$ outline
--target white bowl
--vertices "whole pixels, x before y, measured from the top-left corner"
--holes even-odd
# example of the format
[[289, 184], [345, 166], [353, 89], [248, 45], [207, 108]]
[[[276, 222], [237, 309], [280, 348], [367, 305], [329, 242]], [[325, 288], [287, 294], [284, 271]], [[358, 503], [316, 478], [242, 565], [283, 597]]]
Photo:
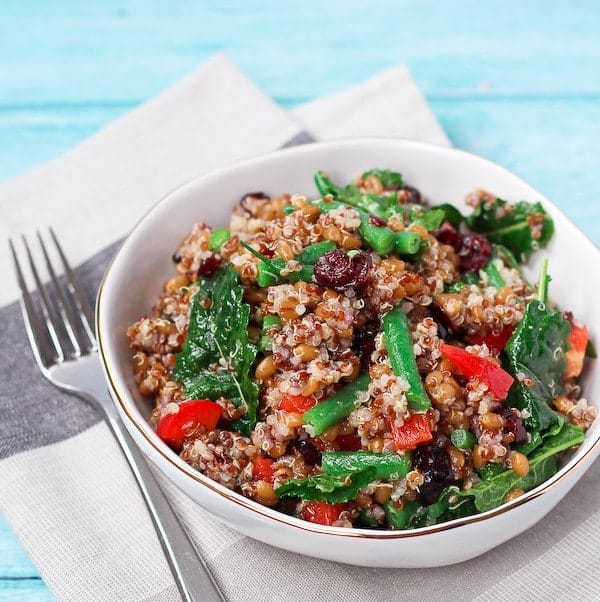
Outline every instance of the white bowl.
[[[408, 183], [420, 189], [433, 203], [450, 202], [461, 208], [465, 194], [481, 187], [510, 200], [540, 200], [555, 220], [556, 232], [548, 248], [535, 256], [525, 272], [534, 282], [541, 256], [550, 256], [551, 297], [594, 330], [600, 313], [598, 266], [600, 262], [599, 251], [554, 205], [517, 176], [491, 162], [464, 152], [415, 142], [387, 139], [359, 139], [307, 145], [247, 160], [193, 180], [164, 197], [133, 229], [108, 269], [98, 297], [97, 324], [102, 360], [112, 395], [124, 423], [146, 456], [174, 483], [201, 506], [246, 535], [281, 548], [326, 559], [364, 566], [407, 568], [441, 566], [470, 559], [510, 539], [532, 526], [553, 508], [585, 472], [600, 452], [600, 420], [596, 420], [582, 445], [554, 477], [523, 496], [492, 511], [430, 527], [407, 531], [380, 531], [320, 526], [291, 517], [234, 493], [191, 468], [158, 438], [148, 421], [150, 401], [140, 396], [133, 379], [126, 328], [152, 307], [164, 281], [173, 273], [171, 254], [195, 222], [202, 220], [213, 226], [227, 225], [231, 207], [248, 191], [262, 190], [272, 194], [299, 192], [317, 196], [311, 177], [319, 168], [328, 172], [336, 182], [347, 182], [368, 168], [379, 167], [400, 170]], [[592, 400], [600, 399], [600, 380], [597, 376], [597, 362], [593, 362], [585, 378], [584, 396]]]

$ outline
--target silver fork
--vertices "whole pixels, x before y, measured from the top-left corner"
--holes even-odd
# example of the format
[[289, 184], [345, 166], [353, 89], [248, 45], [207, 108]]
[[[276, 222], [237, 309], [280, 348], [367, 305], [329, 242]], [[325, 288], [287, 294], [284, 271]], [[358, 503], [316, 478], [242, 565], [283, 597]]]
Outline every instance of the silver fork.
[[50, 282], [45, 287], [26, 237], [22, 239], [30, 270], [37, 289], [37, 295], [32, 295], [29, 291], [13, 240], [9, 241], [21, 294], [21, 306], [28, 337], [37, 363], [44, 376], [56, 387], [81, 397], [99, 410], [120, 446], [140, 489], [182, 598], [186, 601], [222, 602], [224, 598], [203, 560], [199, 556], [142, 455], [120, 419], [107, 391], [97, 351], [97, 342], [94, 334], [92, 313], [54, 232], [50, 228], [49, 232], [64, 271], [64, 285], [60, 280], [45, 243], [38, 231], [37, 236]]

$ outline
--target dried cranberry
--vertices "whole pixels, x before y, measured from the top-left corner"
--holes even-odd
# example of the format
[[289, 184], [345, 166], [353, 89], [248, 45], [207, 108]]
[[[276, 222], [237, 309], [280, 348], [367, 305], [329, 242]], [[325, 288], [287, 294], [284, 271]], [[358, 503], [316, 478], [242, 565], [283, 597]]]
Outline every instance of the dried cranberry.
[[449, 456], [444, 448], [437, 447], [431, 443], [427, 445], [420, 446], [413, 452], [412, 461], [413, 468], [418, 469], [423, 475], [424, 481], [420, 488], [419, 499], [426, 505], [436, 503], [443, 489], [454, 481], [454, 472], [452, 468]]
[[307, 439], [296, 439], [293, 444], [295, 448], [303, 457], [306, 463], [311, 465], [315, 465], [320, 464], [321, 460], [321, 453], [311, 441]]
[[360, 288], [366, 283], [372, 263], [371, 255], [362, 251], [358, 251], [351, 257], [342, 250], [336, 249], [323, 255], [317, 260], [314, 272], [315, 280], [319, 285], [341, 291], [351, 287], [355, 287]]
[[369, 218], [369, 223], [375, 226], [379, 227], [383, 227], [387, 226], [387, 222], [384, 219], [374, 215], [370, 215]]
[[450, 444], [450, 439], [444, 434], [440, 432], [437, 432], [434, 437], [434, 439], [431, 444], [437, 448], [446, 449]]
[[484, 267], [488, 262], [492, 255], [492, 245], [486, 237], [478, 233], [470, 233], [462, 236], [462, 244], [459, 252], [460, 266], [460, 270], [464, 273], [476, 272]]
[[419, 190], [413, 187], [404, 185], [399, 191], [398, 194], [398, 200], [400, 204], [423, 204], [423, 198]]
[[380, 330], [380, 323], [378, 319], [374, 319], [366, 322], [363, 327], [354, 329], [354, 336], [352, 344], [352, 349], [360, 359], [363, 369], [367, 369], [371, 362], [371, 355], [375, 348], [375, 337]]
[[437, 239], [440, 243], [448, 245], [453, 247], [456, 252], [460, 251], [462, 245], [462, 241], [460, 236], [454, 227], [446, 220], [441, 226], [435, 235]]
[[239, 201], [239, 205], [246, 211], [250, 212], [250, 208], [246, 205], [250, 199], [263, 200], [268, 200], [270, 197], [261, 191], [253, 192], [247, 193], [241, 197]]
[[353, 255], [352, 260], [355, 282], [354, 286], [360, 289], [366, 284], [372, 265], [372, 258], [370, 254], [362, 251], [359, 251]]
[[217, 272], [221, 264], [221, 258], [215, 254], [211, 254], [204, 259], [200, 265], [198, 269], [197, 273], [199, 277], [210, 278]]
[[504, 407], [498, 412], [505, 422], [505, 427], [506, 431], [514, 435], [514, 443], [526, 442], [528, 439], [527, 433], [524, 427], [522, 419], [512, 409]]

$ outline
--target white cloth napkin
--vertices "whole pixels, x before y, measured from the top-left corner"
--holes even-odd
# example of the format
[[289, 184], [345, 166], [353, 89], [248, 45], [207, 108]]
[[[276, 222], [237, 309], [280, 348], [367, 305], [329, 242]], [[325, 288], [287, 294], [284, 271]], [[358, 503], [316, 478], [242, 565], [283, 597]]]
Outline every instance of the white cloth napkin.
[[[358, 134], [412, 137], [443, 144], [448, 142], [405, 67], [393, 68], [352, 89], [296, 109], [292, 119], [267, 98], [223, 56], [218, 56], [185, 80], [102, 131], [60, 159], [0, 187], [0, 236], [48, 223], [57, 226], [69, 254], [82, 261], [123, 234], [149, 205], [182, 181], [237, 158], [279, 148], [306, 130], [319, 140]], [[597, 569], [600, 564], [600, 513], [597, 509], [599, 466], [597, 462], [569, 496], [541, 523], [522, 536], [477, 559], [452, 567], [412, 571], [356, 568], [293, 554], [256, 542], [219, 523], [172, 486], [167, 486], [169, 495], [229, 600], [296, 600], [463, 599], [562, 599], [593, 600], [597, 595]], [[179, 600], [178, 593], [128, 468], [104, 424], [99, 423], [68, 439], [10, 456], [0, 462], [0, 508], [27, 549], [47, 584], [60, 600]], [[16, 297], [14, 286], [0, 292], [0, 305]], [[0, 255], [0, 269], [8, 270], [8, 257]]]

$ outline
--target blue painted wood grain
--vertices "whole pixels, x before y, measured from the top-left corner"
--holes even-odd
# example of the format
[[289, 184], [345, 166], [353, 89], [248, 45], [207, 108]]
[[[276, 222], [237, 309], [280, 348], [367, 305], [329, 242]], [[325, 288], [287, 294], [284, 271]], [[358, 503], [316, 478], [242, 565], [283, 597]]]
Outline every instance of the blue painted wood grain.
[[[597, 176], [600, 156], [600, 3], [592, 1], [562, 2], [503, 0], [474, 1], [384, 0], [368, 5], [361, 0], [284, 2], [277, 0], [207, 0], [200, 2], [157, 0], [5, 0], [0, 3], [0, 180], [11, 177], [58, 155], [195, 68], [216, 51], [224, 51], [285, 108], [352, 85], [393, 64], [405, 61], [454, 144], [496, 161], [520, 174], [561, 206], [596, 243], [600, 243], [600, 184]], [[0, 600], [51, 600], [51, 596], [5, 522], [0, 519]]]

